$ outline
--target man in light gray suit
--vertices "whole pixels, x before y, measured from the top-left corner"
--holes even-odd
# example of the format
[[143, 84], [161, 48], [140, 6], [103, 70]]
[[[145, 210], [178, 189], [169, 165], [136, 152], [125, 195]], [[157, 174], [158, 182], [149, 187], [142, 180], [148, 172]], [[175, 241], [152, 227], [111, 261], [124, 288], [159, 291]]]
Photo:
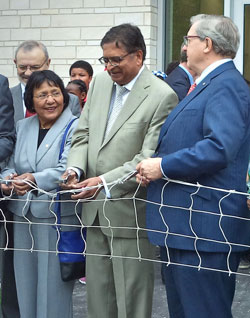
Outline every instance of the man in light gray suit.
[[[147, 238], [145, 227], [145, 204], [141, 201], [136, 201], [136, 212], [132, 199], [137, 188], [135, 177], [110, 189], [109, 183], [125, 176], [134, 170], [139, 161], [152, 155], [156, 146], [160, 128], [168, 114], [176, 104], [178, 99], [173, 90], [165, 83], [153, 75], [143, 64], [146, 54], [146, 47], [143, 37], [139, 28], [130, 24], [123, 24], [109, 30], [102, 40], [103, 57], [99, 61], [105, 65], [107, 70], [99, 74], [93, 79], [93, 83], [88, 93], [88, 99], [72, 140], [72, 145], [68, 159], [68, 168], [63, 177], [69, 174], [68, 183], [64, 188], [82, 188], [101, 184], [105, 189], [107, 195], [114, 199], [106, 201], [104, 206], [105, 193], [101, 190], [97, 196], [96, 189], [84, 191], [71, 197], [75, 199], [98, 197], [90, 203], [83, 204], [82, 219], [84, 224], [91, 226], [87, 230], [87, 272], [88, 318], [118, 318], [147, 318], [151, 317], [154, 276], [153, 271], [153, 261], [139, 261], [139, 248], [142, 258], [154, 259], [154, 251]], [[146, 199], [146, 189], [140, 188], [135, 196]], [[77, 183], [77, 173], [84, 181]], [[121, 99], [117, 91], [123, 91]]]
[[[25, 86], [32, 72], [40, 70], [45, 70], [49, 69], [50, 64], [51, 60], [49, 57], [48, 52], [46, 47], [43, 43], [31, 40], [21, 43], [16, 50], [14, 62], [17, 69], [17, 73], [20, 83], [12, 88], [11, 89], [14, 104], [15, 116], [15, 122], [31, 115], [26, 109], [23, 99], [23, 95], [25, 90]], [[70, 94], [70, 98], [69, 107], [75, 116], [79, 117], [81, 110], [78, 98], [74, 95]]]

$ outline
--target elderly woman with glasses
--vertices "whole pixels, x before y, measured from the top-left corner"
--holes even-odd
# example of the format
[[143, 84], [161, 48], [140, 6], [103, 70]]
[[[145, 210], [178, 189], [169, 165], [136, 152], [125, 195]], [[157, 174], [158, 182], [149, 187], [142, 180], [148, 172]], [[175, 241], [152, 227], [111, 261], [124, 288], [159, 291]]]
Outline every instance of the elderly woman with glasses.
[[[31, 113], [37, 113], [33, 116], [19, 121], [16, 128], [17, 138], [14, 152], [2, 174], [6, 180], [6, 185], [2, 185], [2, 191], [12, 199], [8, 201], [8, 208], [14, 215], [14, 267], [18, 299], [21, 317], [58, 318], [72, 318], [72, 297], [74, 281], [63, 282], [61, 278], [59, 259], [55, 252], [57, 244], [57, 231], [53, 225], [56, 221], [54, 210], [55, 205], [51, 199], [51, 194], [56, 191], [60, 177], [65, 170], [68, 151], [70, 147], [72, 135], [78, 121], [70, 122], [75, 118], [68, 107], [69, 97], [61, 79], [52, 71], [46, 70], [32, 73], [27, 83], [24, 98], [26, 106]], [[80, 224], [75, 213], [74, 203], [62, 203], [61, 224]], [[60, 161], [59, 153], [64, 133], [71, 122], [67, 135]]]

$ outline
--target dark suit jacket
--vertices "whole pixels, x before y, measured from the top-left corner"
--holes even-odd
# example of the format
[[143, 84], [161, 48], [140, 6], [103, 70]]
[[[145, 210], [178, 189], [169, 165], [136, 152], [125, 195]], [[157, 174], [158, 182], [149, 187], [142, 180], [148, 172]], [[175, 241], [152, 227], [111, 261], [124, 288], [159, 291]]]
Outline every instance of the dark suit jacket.
[[[24, 118], [23, 105], [22, 96], [22, 92], [21, 85], [19, 82], [19, 84], [11, 88], [11, 92], [13, 99], [14, 108], [15, 112], [14, 117], [15, 123], [19, 120]], [[72, 114], [78, 117], [80, 116], [81, 110], [78, 97], [72, 94], [68, 94], [70, 95], [69, 105], [68, 105], [72, 112]]]
[[177, 66], [167, 77], [165, 80], [165, 81], [176, 93], [180, 101], [186, 96], [191, 85], [189, 78], [187, 74], [181, 67]]
[[[164, 173], [168, 178], [181, 180], [222, 189], [232, 189], [242, 192], [246, 192], [246, 174], [248, 166], [250, 147], [250, 98], [249, 89], [240, 73], [236, 69], [233, 62], [227, 62], [210, 73], [170, 114], [162, 127], [155, 156], [162, 157], [162, 166]], [[149, 231], [149, 237], [154, 244], [165, 246], [165, 239], [169, 247], [180, 249], [193, 250], [196, 243], [198, 249], [213, 252], [228, 252], [230, 247], [227, 241], [240, 244], [250, 244], [250, 222], [244, 221], [227, 216], [235, 216], [249, 218], [250, 214], [246, 204], [246, 196], [231, 194], [219, 203], [219, 201], [228, 193], [201, 188], [191, 199], [191, 194], [197, 191], [198, 187], [191, 187], [180, 184], [169, 183], [168, 186], [162, 179], [151, 183], [148, 189], [148, 200], [159, 203], [163, 192], [163, 203], [178, 208], [164, 207], [159, 211], [159, 206], [150, 203], [147, 208], [147, 227], [165, 232], [161, 234]], [[233, 246], [233, 250], [244, 250], [243, 246]], [[190, 236], [189, 238], [173, 235], [174, 233]], [[214, 212], [212, 214], [201, 212], [194, 212], [194, 210]], [[216, 239], [219, 243], [208, 241]], [[162, 222], [161, 213], [166, 223]], [[166, 234], [169, 230], [171, 234]]]
[[13, 103], [11, 95], [7, 78], [1, 75], [0, 76], [0, 162], [1, 162], [11, 155], [14, 147], [15, 136], [14, 121], [14, 114]]
[[[13, 102], [7, 78], [1, 75], [0, 76], [0, 158], [1, 166], [5, 165], [5, 161], [12, 153], [14, 146], [15, 139], [14, 116]], [[3, 317], [9, 317], [18, 318], [20, 317], [17, 299], [13, 266], [13, 258], [12, 260], [13, 251], [7, 249], [2, 256], [1, 254], [1, 268], [2, 266], [1, 279], [2, 290], [1, 297], [1, 309]], [[5, 224], [1, 222], [0, 231], [0, 241], [1, 247], [6, 246], [6, 229], [2, 226]], [[12, 223], [6, 223], [8, 234], [8, 247], [13, 247], [13, 242]], [[7, 201], [0, 201], [0, 207], [4, 212], [5, 217], [8, 221], [11, 220], [10, 213], [6, 210], [5, 203]], [[0, 218], [2, 221], [3, 217], [1, 214]], [[0, 197], [2, 197], [1, 192]]]

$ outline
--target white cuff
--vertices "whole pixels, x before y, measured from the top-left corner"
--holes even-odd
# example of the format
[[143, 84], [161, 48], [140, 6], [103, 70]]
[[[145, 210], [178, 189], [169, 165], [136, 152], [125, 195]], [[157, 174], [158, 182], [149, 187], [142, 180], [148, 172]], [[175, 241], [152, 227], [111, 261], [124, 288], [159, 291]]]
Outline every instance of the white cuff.
[[105, 193], [107, 198], [110, 199], [111, 199], [111, 194], [109, 190], [106, 182], [103, 176], [101, 175], [102, 176], [98, 176], [101, 178], [104, 188]]
[[75, 167], [68, 167], [67, 169], [68, 173], [71, 169], [72, 170], [77, 174], [78, 182], [80, 179], [80, 177], [83, 172], [83, 170], [79, 168]]
[[161, 171], [163, 176], [166, 178], [168, 178], [165, 174], [162, 167], [162, 162], [161, 160], [160, 167]]

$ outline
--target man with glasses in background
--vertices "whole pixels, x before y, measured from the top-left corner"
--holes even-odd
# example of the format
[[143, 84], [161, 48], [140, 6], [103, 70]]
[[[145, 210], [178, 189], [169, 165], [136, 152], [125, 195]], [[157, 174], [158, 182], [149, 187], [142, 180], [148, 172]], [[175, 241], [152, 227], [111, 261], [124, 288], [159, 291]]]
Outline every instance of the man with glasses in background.
[[[139, 28], [130, 24], [123, 24], [112, 28], [107, 32], [101, 42], [103, 56], [98, 60], [105, 65], [107, 71], [100, 73], [94, 79], [88, 94], [88, 99], [72, 140], [72, 145], [68, 159], [68, 168], [63, 177], [68, 179], [65, 188], [80, 188], [100, 186], [102, 190], [91, 189], [72, 196], [73, 199], [93, 199], [90, 203], [83, 204], [82, 217], [83, 223], [88, 226], [87, 231], [87, 277], [88, 318], [117, 318], [140, 317], [151, 318], [154, 275], [152, 261], [140, 261], [139, 258], [154, 259], [154, 250], [148, 241], [146, 232], [140, 229], [145, 229], [145, 203], [139, 200], [134, 204], [132, 198], [136, 191], [137, 186], [134, 178], [112, 188], [110, 183], [133, 173], [138, 162], [143, 158], [151, 156], [156, 145], [161, 125], [177, 102], [177, 97], [173, 90], [165, 83], [153, 75], [143, 64], [146, 56], [146, 47], [143, 37]], [[141, 187], [135, 195], [142, 199], [146, 198], [146, 190]], [[106, 201], [104, 206], [105, 195], [112, 200]]]
[[[50, 64], [51, 60], [49, 57], [48, 52], [46, 47], [43, 43], [33, 40], [29, 40], [21, 43], [16, 50], [14, 62], [16, 66], [18, 76], [20, 83], [16, 86], [11, 89], [14, 104], [15, 116], [14, 115], [15, 122], [26, 117], [32, 116], [33, 114], [28, 112], [25, 106], [23, 98], [24, 93], [26, 84], [32, 72], [40, 70], [45, 70], [49, 69]], [[79, 116], [81, 110], [78, 99], [75, 95], [70, 94], [70, 99], [69, 106], [71, 110], [74, 115]]]

